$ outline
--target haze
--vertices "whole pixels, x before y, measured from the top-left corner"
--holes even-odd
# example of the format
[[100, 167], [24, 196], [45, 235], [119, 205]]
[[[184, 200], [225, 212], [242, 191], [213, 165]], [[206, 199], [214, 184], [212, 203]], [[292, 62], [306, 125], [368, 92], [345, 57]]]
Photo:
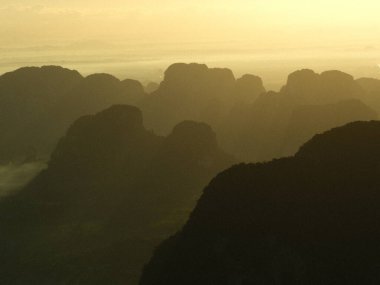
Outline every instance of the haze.
[[[189, 1], [118, 0], [100, 1], [72, 0], [66, 1], [28, 0], [2, 0], [0, 6], [0, 42], [2, 49], [0, 65], [2, 72], [25, 65], [58, 64], [81, 70], [84, 74], [102, 71], [110, 72], [120, 77], [133, 76], [143, 80], [157, 79], [163, 70], [171, 63], [177, 61], [192, 61], [205, 62], [212, 66], [228, 66], [241, 73], [254, 72], [263, 76], [270, 85], [282, 85], [288, 73], [297, 68], [311, 67], [320, 71], [331, 68], [344, 70], [358, 76], [377, 76], [380, 70], [377, 65], [380, 61], [379, 55], [380, 3], [374, 0], [358, 1], [312, 1], [296, 0], [284, 1], [278, 0], [256, 1], [244, 0], [226, 1], [201, 0]], [[278, 70], [273, 73], [272, 64]], [[272, 76], [267, 75], [269, 68]]]

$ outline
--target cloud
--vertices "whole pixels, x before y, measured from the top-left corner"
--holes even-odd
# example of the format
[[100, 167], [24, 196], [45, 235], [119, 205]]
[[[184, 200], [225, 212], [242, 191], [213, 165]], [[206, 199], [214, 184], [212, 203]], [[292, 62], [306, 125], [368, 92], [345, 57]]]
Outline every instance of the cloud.
[[6, 196], [12, 192], [18, 190], [26, 184], [37, 175], [40, 171], [46, 167], [46, 164], [38, 162], [39, 163], [29, 163], [21, 165], [4, 165], [0, 166], [0, 197]]

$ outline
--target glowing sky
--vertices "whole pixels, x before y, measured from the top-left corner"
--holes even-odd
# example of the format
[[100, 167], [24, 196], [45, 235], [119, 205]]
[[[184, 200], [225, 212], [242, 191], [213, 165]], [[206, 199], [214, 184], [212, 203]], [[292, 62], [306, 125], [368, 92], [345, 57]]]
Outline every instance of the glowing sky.
[[291, 47], [345, 45], [359, 44], [363, 46], [380, 45], [380, 1], [376, 0], [248, 0], [88, 0], [0, 0], [0, 45], [5, 46], [26, 46], [42, 44], [54, 44], [59, 42], [91, 40], [113, 41], [164, 42], [231, 41], [235, 40], [253, 43], [258, 47], [271, 48], [280, 45]]

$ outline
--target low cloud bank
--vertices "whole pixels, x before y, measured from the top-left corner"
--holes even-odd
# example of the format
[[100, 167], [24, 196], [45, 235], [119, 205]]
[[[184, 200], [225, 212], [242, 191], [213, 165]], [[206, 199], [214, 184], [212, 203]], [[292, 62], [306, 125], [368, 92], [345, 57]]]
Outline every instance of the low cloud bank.
[[19, 164], [0, 165], [0, 197], [4, 197], [14, 191], [16, 191], [28, 183], [32, 179], [42, 170], [46, 167], [46, 163], [42, 162], [34, 162], [32, 163], [28, 163], [19, 165]]

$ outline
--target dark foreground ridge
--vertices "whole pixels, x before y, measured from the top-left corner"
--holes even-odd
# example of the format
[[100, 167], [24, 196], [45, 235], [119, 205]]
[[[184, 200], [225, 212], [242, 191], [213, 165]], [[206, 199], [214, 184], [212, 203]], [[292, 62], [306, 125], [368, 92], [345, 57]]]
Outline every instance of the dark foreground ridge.
[[233, 159], [218, 147], [215, 134], [207, 124], [188, 121], [179, 124], [168, 137], [160, 137], [144, 128], [142, 113], [138, 108], [124, 105], [116, 105], [94, 115], [84, 116], [76, 121], [60, 141], [52, 155], [48, 168], [40, 173], [32, 182], [21, 191], [0, 201], [0, 284], [136, 284], [143, 264], [147, 262], [154, 248], [161, 240], [177, 231], [183, 224], [200, 195], [202, 189], [213, 176], [233, 163]]
[[146, 266], [140, 284], [145, 285], [259, 284], [332, 284], [380, 284], [380, 213], [379, 209], [380, 199], [380, 121], [352, 123], [316, 136], [302, 147], [295, 156], [261, 164], [243, 164], [233, 167], [217, 176], [208, 186], [183, 230], [160, 245], [150, 263]]

